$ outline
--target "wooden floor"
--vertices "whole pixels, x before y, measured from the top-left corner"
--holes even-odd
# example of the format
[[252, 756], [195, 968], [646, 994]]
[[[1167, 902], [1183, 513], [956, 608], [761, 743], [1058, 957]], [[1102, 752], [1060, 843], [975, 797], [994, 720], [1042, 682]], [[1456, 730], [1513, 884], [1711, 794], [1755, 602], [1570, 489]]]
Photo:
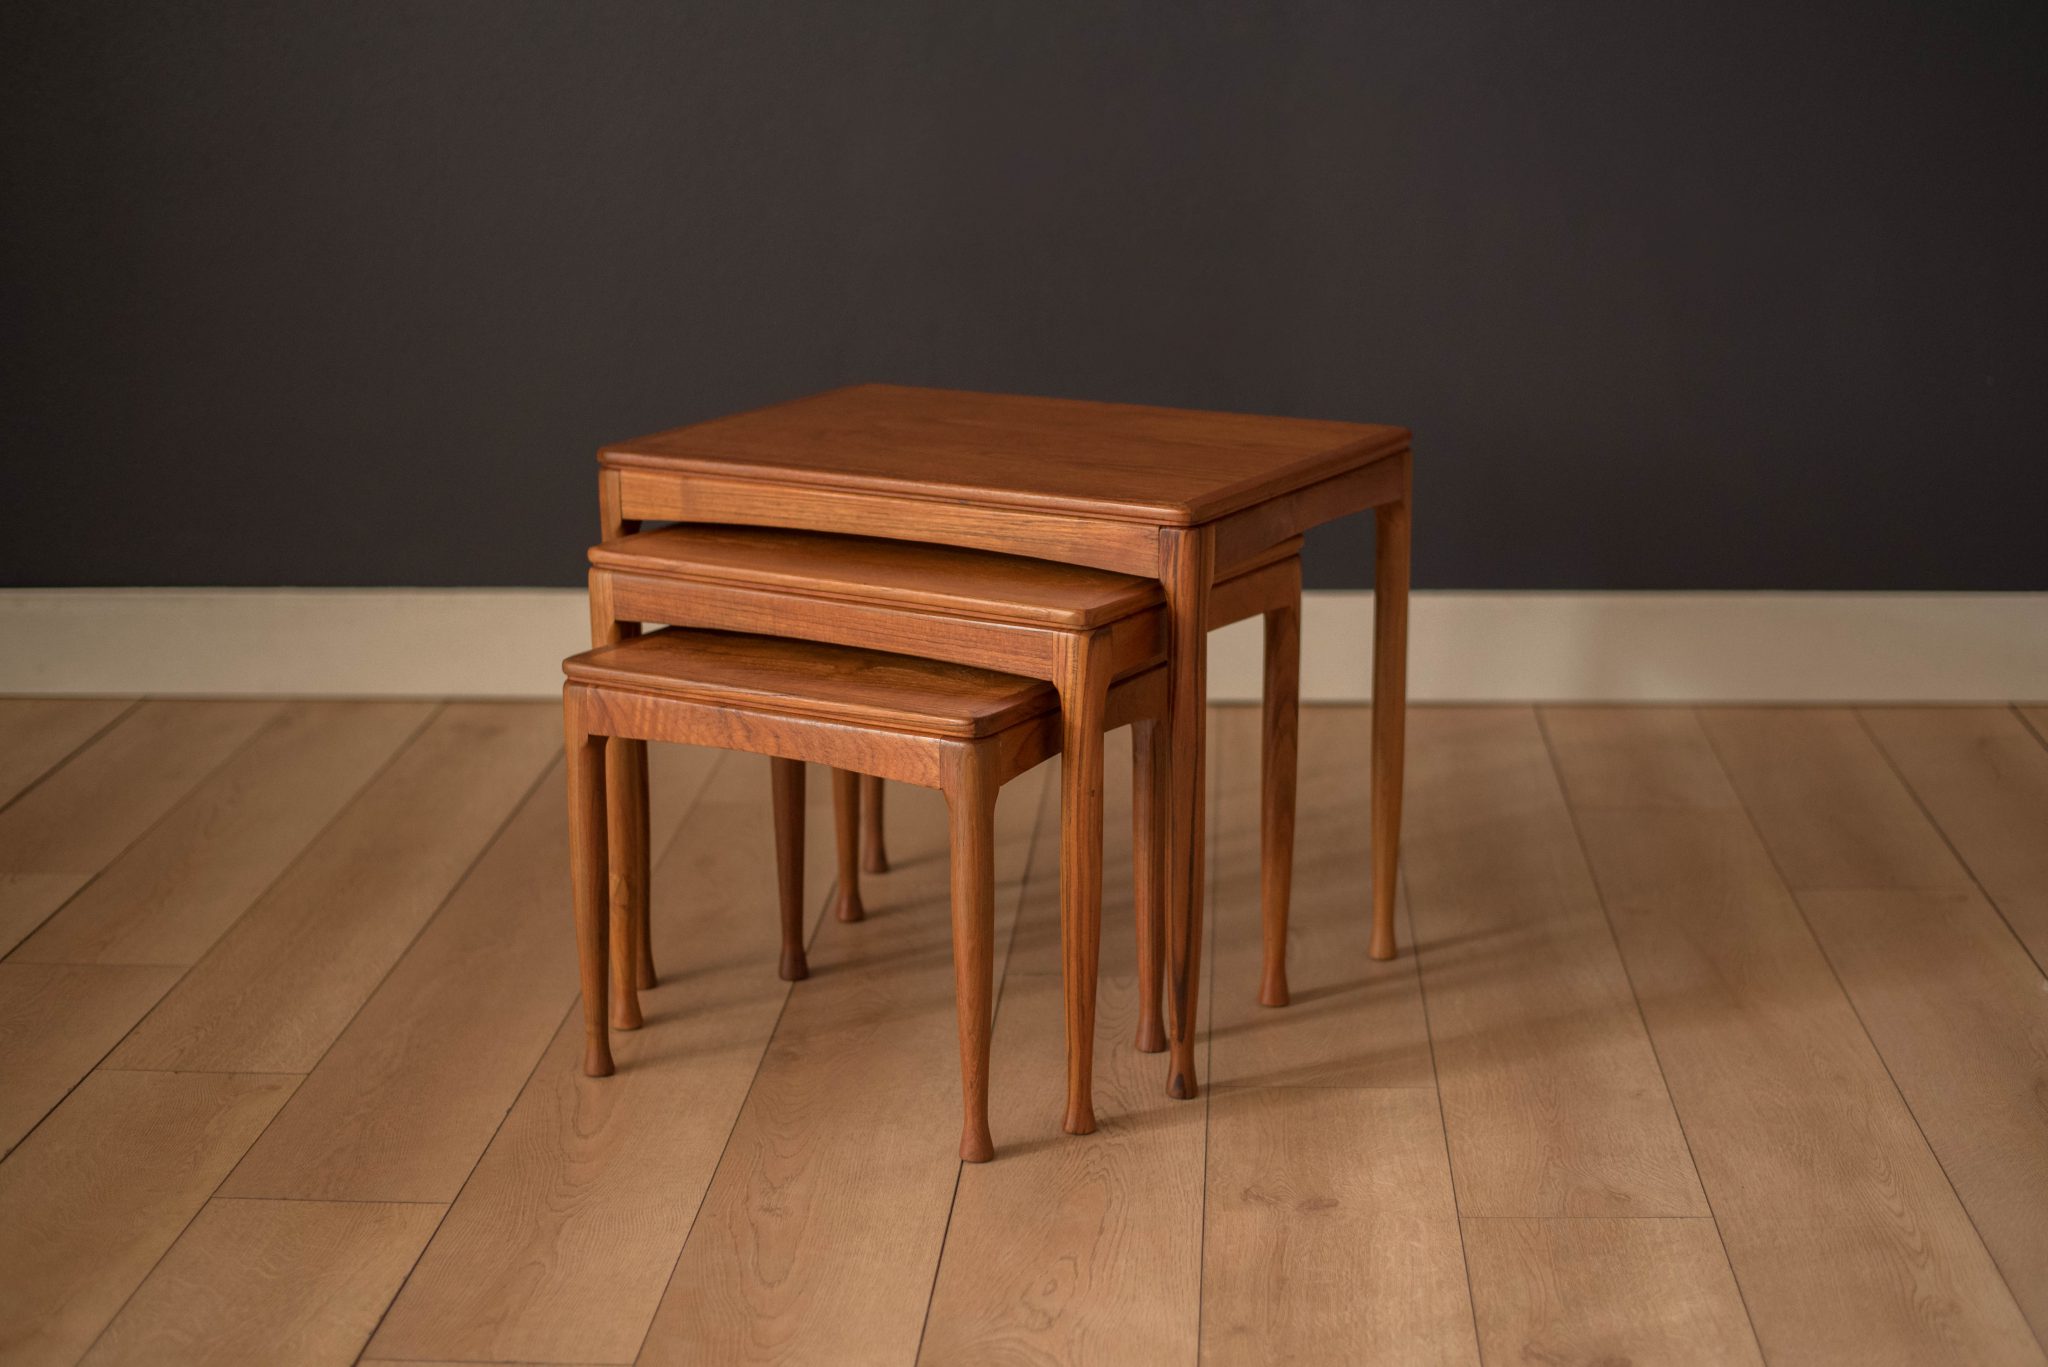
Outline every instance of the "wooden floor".
[[[1419, 709], [1413, 717], [1401, 958], [1364, 958], [1366, 711], [1332, 707], [1305, 714], [1291, 1008], [1257, 1007], [1256, 715], [1215, 714], [1206, 1088], [1194, 1103], [1167, 1099], [1163, 1058], [1134, 1053], [1126, 747], [1113, 746], [1096, 1136], [1062, 1137], [1055, 785], [1043, 769], [1006, 790], [1000, 808], [994, 1165], [961, 1167], [942, 813], [931, 794], [891, 789], [892, 873], [871, 880], [864, 924], [814, 916], [809, 981], [779, 982], [765, 763], [677, 749], [655, 756], [656, 958], [664, 978], [608, 1081], [579, 1076], [557, 710], [537, 704], [0, 701], [0, 1362], [1101, 1363], [2043, 1363], [2048, 1295], [2048, 709]], [[830, 895], [827, 784], [811, 782], [812, 906]]]

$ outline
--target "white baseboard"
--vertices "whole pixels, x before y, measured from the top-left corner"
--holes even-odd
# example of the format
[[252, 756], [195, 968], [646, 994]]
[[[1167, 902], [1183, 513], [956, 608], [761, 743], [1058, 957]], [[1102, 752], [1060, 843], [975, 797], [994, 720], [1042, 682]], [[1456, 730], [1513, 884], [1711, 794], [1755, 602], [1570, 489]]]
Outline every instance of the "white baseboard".
[[[2048, 593], [1523, 593], [1418, 591], [1411, 610], [1411, 697], [1418, 701], [1611, 701], [1615, 702], [1988, 701], [2048, 699]], [[558, 660], [588, 642], [581, 590], [59, 590], [0, 590], [0, 694], [548, 697], [559, 690]], [[1370, 592], [1315, 591], [1304, 605], [1303, 691], [1311, 701], [1360, 701], [1369, 697]], [[1260, 689], [1260, 630], [1252, 621], [1212, 637], [1211, 694], [1216, 701], [1252, 700]]]

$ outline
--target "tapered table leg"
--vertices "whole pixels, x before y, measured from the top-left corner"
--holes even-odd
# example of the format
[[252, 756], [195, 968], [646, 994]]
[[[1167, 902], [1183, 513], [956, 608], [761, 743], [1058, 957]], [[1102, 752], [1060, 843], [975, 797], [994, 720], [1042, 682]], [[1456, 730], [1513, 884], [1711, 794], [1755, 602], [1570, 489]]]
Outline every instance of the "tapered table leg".
[[1214, 566], [1214, 544], [1212, 528], [1161, 530], [1161, 575], [1168, 611], [1168, 788], [1167, 915], [1169, 1095], [1188, 1100], [1199, 1094], [1195, 1050], [1204, 888], [1206, 665], [1208, 605]]
[[1407, 627], [1410, 571], [1410, 528], [1408, 498], [1376, 509], [1376, 558], [1374, 604], [1374, 666], [1371, 777], [1371, 855], [1372, 925], [1369, 952], [1374, 959], [1389, 960], [1396, 956], [1395, 912], [1402, 805], [1407, 677]]

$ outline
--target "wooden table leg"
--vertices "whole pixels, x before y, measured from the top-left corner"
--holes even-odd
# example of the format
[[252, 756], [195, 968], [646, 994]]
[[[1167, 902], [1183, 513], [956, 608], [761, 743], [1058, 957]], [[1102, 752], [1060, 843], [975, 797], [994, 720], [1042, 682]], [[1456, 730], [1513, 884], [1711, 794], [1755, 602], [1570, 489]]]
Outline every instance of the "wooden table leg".
[[838, 880], [833, 912], [840, 922], [856, 922], [864, 919], [865, 912], [860, 892], [858, 843], [859, 839], [861, 776], [853, 771], [833, 769], [832, 777]]
[[1410, 503], [1405, 493], [1402, 500], [1376, 508], [1376, 552], [1374, 598], [1374, 663], [1371, 776], [1371, 854], [1372, 926], [1369, 953], [1374, 959], [1387, 960], [1396, 957], [1395, 914], [1403, 783], [1407, 670], [1407, 628], [1410, 570]]
[[1068, 1066], [1068, 1098], [1063, 1127], [1070, 1134], [1092, 1133], [1096, 1126], [1092, 1103], [1092, 1067], [1099, 960], [1102, 880], [1103, 728], [1112, 663], [1107, 635], [1075, 635], [1063, 638], [1055, 654], [1054, 681], [1060, 695], [1062, 718], [1061, 890], [1062, 972]]
[[1258, 1001], [1273, 1008], [1290, 1004], [1286, 964], [1296, 809], [1298, 754], [1300, 610], [1298, 583], [1293, 601], [1286, 607], [1265, 614], [1265, 664], [1262, 712], [1261, 780], [1261, 914], [1263, 967]]
[[886, 849], [886, 836], [884, 818], [884, 803], [885, 783], [881, 778], [862, 774], [860, 782], [861, 824], [861, 867], [863, 872], [876, 874], [887, 873], [890, 867]]
[[1133, 889], [1136, 927], [1139, 1012], [1135, 1046], [1140, 1052], [1161, 1053], [1168, 1048], [1161, 1003], [1164, 973], [1165, 895], [1166, 728], [1161, 721], [1143, 718], [1132, 725], [1134, 781], [1132, 798], [1134, 869]]
[[1169, 1032], [1169, 1094], [1181, 1100], [1198, 1096], [1195, 1047], [1204, 888], [1206, 661], [1209, 598], [1214, 568], [1214, 535], [1211, 527], [1161, 529], [1161, 579], [1168, 611], [1168, 791], [1170, 843], [1167, 853], [1167, 933]]
[[614, 1070], [607, 1034], [607, 942], [611, 915], [608, 895], [605, 782], [606, 739], [583, 732], [573, 706], [565, 706], [568, 812], [573, 906], [586, 1037], [583, 1070], [590, 1077], [609, 1076]]
[[607, 743], [606, 788], [609, 880], [611, 911], [611, 1024], [614, 1029], [633, 1030], [643, 1025], [637, 992], [653, 985], [649, 905], [649, 823], [646, 742], [614, 737]]
[[986, 1114], [993, 1003], [994, 810], [998, 791], [989, 774], [990, 757], [978, 750], [966, 750], [948, 778], [945, 791], [948, 804], [952, 934], [963, 1095], [963, 1124], [959, 1155], [966, 1162], [988, 1162], [995, 1156]]
[[771, 758], [771, 806], [775, 840], [782, 939], [779, 974], [784, 981], [799, 981], [807, 978], [807, 962], [803, 939], [804, 926], [805, 846], [805, 764], [799, 760]]

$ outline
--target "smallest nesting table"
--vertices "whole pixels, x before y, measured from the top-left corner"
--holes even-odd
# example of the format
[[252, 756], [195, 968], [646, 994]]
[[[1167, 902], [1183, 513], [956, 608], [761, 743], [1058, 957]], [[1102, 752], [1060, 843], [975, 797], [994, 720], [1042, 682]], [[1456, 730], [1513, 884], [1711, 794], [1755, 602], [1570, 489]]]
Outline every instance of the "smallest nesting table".
[[[1063, 729], [1058, 697], [1051, 685], [976, 668], [774, 637], [671, 629], [572, 656], [563, 664], [572, 879], [586, 1038], [584, 1072], [599, 1077], [614, 1071], [608, 1040], [609, 877], [604, 776], [609, 739], [679, 742], [768, 755], [774, 761], [778, 828], [785, 978], [802, 976], [801, 870], [801, 765], [807, 761], [942, 790], [948, 804], [953, 948], [963, 1087], [962, 1159], [979, 1162], [993, 1158], [986, 1105], [993, 1001], [993, 841], [995, 804], [1000, 786], [1061, 751]], [[1111, 684], [1100, 723], [1105, 730], [1160, 717], [1165, 706], [1164, 672], [1156, 666]], [[1160, 837], [1157, 821], [1139, 833], [1141, 867]]]

